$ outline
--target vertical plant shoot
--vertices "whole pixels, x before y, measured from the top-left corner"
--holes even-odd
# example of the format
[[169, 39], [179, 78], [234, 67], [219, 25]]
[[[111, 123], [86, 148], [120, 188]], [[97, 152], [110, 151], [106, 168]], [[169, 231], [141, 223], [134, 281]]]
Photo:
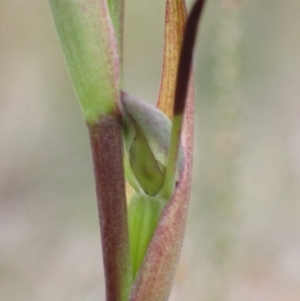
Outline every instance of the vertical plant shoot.
[[83, 114], [89, 131], [93, 160], [101, 232], [107, 301], [167, 301], [183, 240], [190, 190], [193, 143], [193, 130], [194, 96], [191, 67], [198, 22], [204, 5], [205, 0], [196, 0], [187, 19], [184, 0], [166, 0], [166, 11], [164, 58], [160, 90], [156, 107], [149, 105], [121, 90], [120, 80], [122, 76], [123, 22], [124, 0], [49, 0], [58, 34], [70, 76], [82, 108]]

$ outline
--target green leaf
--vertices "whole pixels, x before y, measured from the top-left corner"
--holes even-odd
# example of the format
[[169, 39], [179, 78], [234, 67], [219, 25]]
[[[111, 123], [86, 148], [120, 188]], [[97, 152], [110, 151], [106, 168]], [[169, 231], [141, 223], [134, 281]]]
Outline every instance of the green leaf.
[[59, 36], [67, 66], [76, 92], [82, 107], [83, 113], [87, 123], [91, 125], [98, 121], [101, 117], [117, 110], [117, 104], [119, 97], [119, 59], [118, 46], [116, 37], [107, 2], [106, 0], [100, 0], [96, 1], [90, 0], [49, 0], [51, 7], [57, 31]]
[[119, 47], [120, 61], [122, 61], [123, 47], [123, 32], [124, 12], [124, 0], [107, 0], [110, 12], [111, 17], [113, 24]]

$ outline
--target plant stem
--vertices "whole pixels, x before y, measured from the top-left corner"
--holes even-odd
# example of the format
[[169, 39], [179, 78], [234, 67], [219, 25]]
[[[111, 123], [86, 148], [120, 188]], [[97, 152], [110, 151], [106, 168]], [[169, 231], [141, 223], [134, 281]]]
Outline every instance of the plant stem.
[[124, 301], [128, 299], [129, 290], [132, 280], [132, 274], [130, 258], [127, 212], [123, 166], [121, 128], [120, 117], [112, 114], [102, 117], [99, 122], [89, 127], [89, 131], [91, 144], [94, 167], [100, 224], [102, 243], [104, 268], [106, 283], [106, 301]]

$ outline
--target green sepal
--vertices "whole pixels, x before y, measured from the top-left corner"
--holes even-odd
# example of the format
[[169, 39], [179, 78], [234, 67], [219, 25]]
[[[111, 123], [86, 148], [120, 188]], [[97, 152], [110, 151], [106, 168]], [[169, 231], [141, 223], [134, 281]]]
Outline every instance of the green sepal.
[[166, 203], [166, 200], [159, 198], [149, 196], [142, 193], [135, 192], [130, 201], [128, 209], [128, 218], [130, 241], [131, 256], [132, 260], [133, 273], [133, 277], [135, 277], [141, 265], [147, 250], [150, 241], [156, 228], [159, 218], [164, 207]]
[[161, 170], [159, 165], [154, 156], [150, 148], [147, 140], [144, 134], [136, 123], [134, 123], [136, 133], [135, 137], [132, 142], [129, 149], [129, 158], [131, 167], [135, 175], [137, 180], [140, 184], [146, 194], [152, 196], [156, 195], [159, 191], [163, 184], [164, 180], [164, 170], [165, 169]]
[[[169, 150], [171, 131], [172, 124], [168, 117], [155, 107], [149, 104], [132, 97], [124, 92], [122, 92], [121, 97], [123, 124], [122, 128], [125, 145], [125, 162], [126, 178], [135, 189], [139, 191], [143, 191], [152, 196], [157, 194], [162, 186], [162, 182], [164, 177], [166, 163]], [[180, 144], [179, 158], [177, 166], [176, 181], [178, 181], [183, 168], [183, 151]]]

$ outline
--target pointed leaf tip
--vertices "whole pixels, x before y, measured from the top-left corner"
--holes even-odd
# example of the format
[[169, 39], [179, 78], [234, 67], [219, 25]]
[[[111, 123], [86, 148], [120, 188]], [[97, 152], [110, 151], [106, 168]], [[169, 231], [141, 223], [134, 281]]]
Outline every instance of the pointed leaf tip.
[[196, 39], [197, 29], [201, 14], [204, 6], [205, 0], [197, 0], [194, 4], [189, 15], [186, 26], [183, 41], [180, 57], [177, 75], [175, 96], [174, 107], [174, 115], [179, 115], [183, 113], [185, 106], [189, 80], [192, 63], [193, 51]]

